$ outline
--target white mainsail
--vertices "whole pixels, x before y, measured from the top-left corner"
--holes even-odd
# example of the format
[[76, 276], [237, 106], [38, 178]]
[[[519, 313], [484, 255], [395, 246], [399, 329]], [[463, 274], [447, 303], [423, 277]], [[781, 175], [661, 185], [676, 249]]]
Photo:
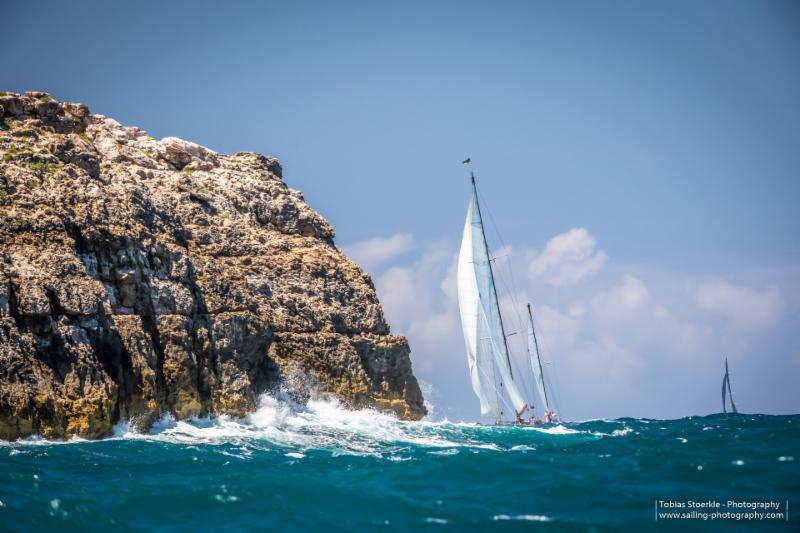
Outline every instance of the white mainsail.
[[499, 419], [502, 411], [499, 402], [504, 401], [496, 383], [499, 376], [500, 386], [506, 392], [515, 412], [520, 413], [526, 408], [526, 403], [514, 382], [495, 289], [488, 251], [486, 244], [476, 191], [473, 180], [473, 194], [469, 204], [458, 262], [458, 295], [461, 318], [473, 388], [481, 403], [481, 412], [484, 416], [493, 415]]
[[534, 375], [534, 379], [541, 403], [544, 407], [545, 411], [550, 411], [550, 408], [546, 393], [542, 366], [538, 347], [538, 343], [535, 334], [531, 309], [529, 303], [528, 307], [529, 321], [528, 332], [528, 349], [532, 371]]

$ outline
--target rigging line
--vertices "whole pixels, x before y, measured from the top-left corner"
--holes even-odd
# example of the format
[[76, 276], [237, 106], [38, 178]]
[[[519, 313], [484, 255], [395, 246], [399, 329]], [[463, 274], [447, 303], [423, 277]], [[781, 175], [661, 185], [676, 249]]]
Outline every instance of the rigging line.
[[[490, 223], [499, 240], [502, 248], [507, 246], [504, 240], [490, 208], [483, 195], [478, 190], [478, 194], [479, 194], [485, 206]], [[508, 262], [509, 274], [511, 278], [511, 284], [513, 288], [517, 286], [513, 272], [513, 268], [510, 259]], [[517, 315], [519, 312], [517, 309]]]
[[[517, 297], [516, 290], [516, 284], [514, 278], [510, 260], [507, 261], [511, 280], [511, 287], [505, 278], [502, 271], [493, 272], [493, 278], [499, 278], [506, 291], [510, 296], [518, 330], [522, 330], [523, 321], [520, 312], [521, 305]], [[490, 223], [501, 244], [501, 247], [507, 247], [483, 194], [479, 190], [473, 180], [475, 191], [484, 206], [489, 218]], [[523, 379], [522, 382], [526, 395], [531, 398], [534, 391], [535, 384], [529, 384], [527, 379]], [[509, 354], [508, 363], [511, 368], [511, 358]], [[487, 253], [492, 261], [487, 244]], [[507, 352], [512, 353], [507, 344]], [[499, 297], [498, 299], [498, 310], [500, 306]], [[484, 231], [484, 241], [486, 240]]]
[[513, 370], [511, 365], [511, 361], [501, 311], [495, 283], [494, 274], [489, 255], [489, 249], [485, 233], [478, 195], [479, 195], [474, 175], [472, 172], [471, 177], [472, 185], [475, 196], [475, 203], [480, 224], [480, 231], [487, 257], [487, 263], [493, 292], [500, 324], [500, 328], [505, 348], [507, 363], [511, 379], [513, 380]]
[[[504, 272], [500, 269], [495, 270], [495, 277], [499, 279], [506, 292], [510, 297], [513, 314], [518, 330], [523, 330], [523, 319], [521, 313], [522, 304], [518, 298], [516, 281], [514, 275], [512, 262], [510, 259], [506, 261], [510, 280], [507, 280]], [[507, 247], [490, 208], [487, 203], [483, 194], [475, 189], [481, 199], [487, 212], [490, 224], [502, 247]], [[535, 382], [524, 377], [521, 384], [527, 397], [531, 398], [535, 398]], [[515, 365], [518, 369], [520, 365]], [[523, 372], [521, 374], [525, 375], [527, 373]]]

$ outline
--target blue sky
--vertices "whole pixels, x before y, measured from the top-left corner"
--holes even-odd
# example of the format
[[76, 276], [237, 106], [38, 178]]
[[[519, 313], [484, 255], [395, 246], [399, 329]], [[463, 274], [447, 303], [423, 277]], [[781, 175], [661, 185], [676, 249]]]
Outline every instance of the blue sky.
[[338, 243], [364, 263], [373, 275], [394, 331], [410, 336], [414, 364], [442, 415], [474, 419], [477, 405], [471, 395], [449, 275], [459, 239], [469, 190], [462, 159], [470, 155], [503, 243], [491, 232], [490, 245], [510, 245], [504, 256], [517, 281], [514, 294], [541, 309], [543, 335], [550, 343], [566, 414], [576, 418], [596, 416], [677, 416], [716, 410], [722, 357], [731, 357], [738, 402], [750, 411], [797, 412], [800, 406], [800, 341], [800, 234], [796, 207], [800, 198], [800, 9], [792, 2], [697, 1], [659, 2], [231, 2], [222, 7], [209, 2], [161, 3], [86, 2], [72, 4], [11, 1], [4, 5], [2, 90], [48, 90], [56, 99], [86, 102], [93, 111], [142, 128], [155, 137], [176, 135], [224, 152], [254, 150], [281, 158], [286, 181], [335, 225]]

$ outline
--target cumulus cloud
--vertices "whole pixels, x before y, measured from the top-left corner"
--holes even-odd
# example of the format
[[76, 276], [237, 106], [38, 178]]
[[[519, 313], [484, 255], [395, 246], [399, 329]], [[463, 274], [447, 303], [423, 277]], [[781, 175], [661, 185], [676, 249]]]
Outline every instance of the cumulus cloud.
[[558, 235], [548, 241], [543, 251], [533, 257], [529, 264], [529, 273], [532, 279], [542, 279], [554, 287], [573, 285], [595, 274], [609, 258], [603, 251], [595, 251], [596, 239], [584, 228], [574, 228], [566, 232]]
[[387, 237], [377, 237], [362, 241], [350, 245], [342, 246], [346, 255], [354, 260], [366, 270], [371, 271], [382, 264], [412, 250], [414, 245], [413, 237], [409, 234], [400, 233]]
[[386, 316], [393, 332], [408, 336], [414, 353], [425, 355], [419, 362], [428, 370], [433, 370], [434, 359], [443, 356], [451, 346], [460, 344], [460, 325], [457, 314], [457, 298], [455, 286], [455, 251], [432, 247], [410, 264], [389, 267], [375, 278], [376, 288]]
[[591, 303], [594, 311], [600, 315], [621, 315], [640, 311], [647, 302], [649, 298], [649, 292], [643, 281], [627, 273], [623, 278], [622, 284], [612, 288], [600, 291], [597, 295], [592, 298]]
[[710, 282], [699, 285], [695, 292], [695, 301], [703, 309], [726, 317], [734, 321], [737, 325], [745, 327], [763, 327], [773, 324], [780, 319], [783, 311], [783, 302], [777, 286], [771, 285], [762, 291], [748, 287], [734, 285], [724, 282]]

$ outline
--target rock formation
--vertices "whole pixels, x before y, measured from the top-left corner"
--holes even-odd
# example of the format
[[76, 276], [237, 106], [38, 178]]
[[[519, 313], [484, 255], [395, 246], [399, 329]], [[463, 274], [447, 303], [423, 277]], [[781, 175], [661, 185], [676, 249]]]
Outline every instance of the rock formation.
[[425, 415], [421, 392], [411, 369], [408, 345], [404, 337], [390, 335], [370, 277], [336, 248], [332, 226], [304, 202], [302, 194], [285, 186], [278, 160], [254, 153], [220, 154], [193, 143], [170, 137], [157, 141], [143, 131], [91, 113], [84, 104], [58, 103], [42, 92], [22, 94], [0, 93], [0, 430], [0, 439], [13, 439], [37, 433], [50, 438], [107, 436], [117, 421], [130, 418], [145, 428], [166, 411], [180, 418], [219, 412], [240, 416], [255, 408], [257, 396], [292, 375], [308, 376], [321, 391], [333, 393], [351, 406], [373, 406], [412, 420]]

